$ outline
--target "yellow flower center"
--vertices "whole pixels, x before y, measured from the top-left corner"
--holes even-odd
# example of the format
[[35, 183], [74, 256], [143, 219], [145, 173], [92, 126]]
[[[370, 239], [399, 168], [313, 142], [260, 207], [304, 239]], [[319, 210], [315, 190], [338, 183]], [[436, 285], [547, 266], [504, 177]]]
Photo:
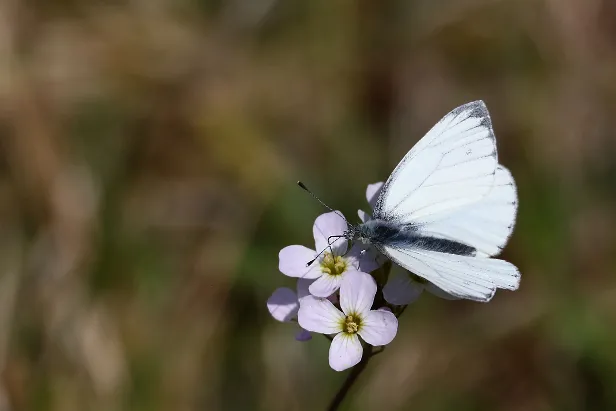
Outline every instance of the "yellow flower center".
[[340, 275], [346, 270], [347, 266], [347, 262], [343, 257], [339, 256], [334, 256], [331, 252], [326, 252], [321, 262], [321, 271], [326, 274], [331, 275]]
[[354, 334], [358, 332], [361, 326], [361, 320], [359, 316], [352, 314], [346, 316], [343, 321], [342, 327], [343, 331], [344, 332], [348, 334]]

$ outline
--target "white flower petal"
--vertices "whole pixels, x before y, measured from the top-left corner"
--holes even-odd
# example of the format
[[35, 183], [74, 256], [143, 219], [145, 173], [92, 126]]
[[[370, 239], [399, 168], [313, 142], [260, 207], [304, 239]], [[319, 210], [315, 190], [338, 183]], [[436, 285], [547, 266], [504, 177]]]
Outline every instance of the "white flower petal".
[[368, 202], [372, 208], [373, 210], [375, 206], [379, 195], [381, 190], [384, 183], [382, 182], [378, 182], [373, 184], [368, 185], [366, 192], [366, 197]]
[[345, 257], [349, 263], [359, 271], [369, 273], [379, 268], [382, 263], [378, 261], [379, 252], [374, 247], [370, 246], [367, 247], [356, 244], [349, 251]]
[[340, 333], [335, 336], [331, 344], [329, 352], [329, 363], [332, 369], [336, 371], [342, 371], [351, 367], [359, 363], [361, 360], [363, 352], [363, 348], [356, 334], [349, 335], [344, 333]]
[[421, 284], [412, 280], [407, 272], [400, 270], [395, 270], [387, 283], [383, 289], [383, 295], [386, 301], [395, 305], [407, 305], [415, 301], [421, 294], [424, 288], [425, 287]]
[[267, 307], [271, 315], [277, 320], [283, 322], [287, 322], [296, 316], [299, 309], [299, 304], [296, 293], [288, 288], [277, 288], [267, 301]]
[[282, 249], [279, 253], [279, 270], [284, 274], [291, 277], [313, 279], [319, 277], [321, 273], [319, 265], [317, 261], [309, 266], [305, 265], [316, 257], [316, 252], [300, 245], [292, 245]]
[[[315, 221], [313, 228], [313, 233], [315, 241], [315, 245], [317, 252], [321, 252], [324, 249], [329, 246], [328, 242], [329, 236], [341, 236], [347, 229], [347, 222], [338, 213], [342, 214], [339, 212], [331, 212], [320, 215]], [[336, 255], [343, 255], [347, 249], [347, 240], [343, 238], [332, 239], [332, 247]]]
[[357, 270], [359, 269], [361, 253], [362, 249], [359, 245], [355, 245], [342, 257], [347, 265], [347, 270]]
[[315, 281], [311, 279], [299, 278], [297, 282], [297, 294], [298, 300], [300, 300], [305, 297], [309, 295], [310, 295], [309, 288], [309, 286]]
[[340, 332], [342, 328], [342, 323], [344, 320], [344, 314], [337, 309], [331, 302], [324, 298], [319, 298], [312, 296], [307, 296], [300, 301], [300, 308], [298, 314], [298, 322], [301, 327], [309, 331], [325, 334], [334, 334]]
[[432, 283], [428, 282], [425, 286], [425, 290], [438, 297], [447, 300], [458, 300], [459, 298], [452, 295], [439, 288], [435, 285]]
[[308, 341], [312, 339], [312, 336], [310, 332], [304, 329], [301, 329], [296, 333], [295, 338], [296, 340], [302, 342]]
[[363, 223], [372, 219], [371, 215], [368, 213], [362, 210], [358, 210], [358, 214], [359, 218], [362, 222]]
[[340, 307], [346, 315], [353, 313], [361, 315], [369, 312], [374, 301], [377, 289], [376, 283], [373, 277], [365, 273], [357, 271], [346, 272], [340, 288]]
[[334, 275], [324, 274], [309, 286], [309, 290], [311, 294], [317, 297], [321, 297], [325, 298], [328, 297], [340, 288], [340, 284], [347, 273], [340, 275]]
[[362, 324], [358, 333], [368, 344], [375, 346], [387, 345], [393, 340], [396, 335], [398, 326], [398, 321], [396, 317], [393, 313], [383, 310], [374, 310], [367, 313], [369, 314], [362, 319]]

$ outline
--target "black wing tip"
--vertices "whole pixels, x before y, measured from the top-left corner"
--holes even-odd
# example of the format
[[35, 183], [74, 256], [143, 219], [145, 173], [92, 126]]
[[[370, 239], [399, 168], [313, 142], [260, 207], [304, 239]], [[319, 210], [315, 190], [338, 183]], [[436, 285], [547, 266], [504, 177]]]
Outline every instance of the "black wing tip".
[[462, 105], [452, 110], [449, 114], [456, 116], [464, 112], [468, 112], [468, 116], [481, 119], [481, 125], [489, 129], [490, 133], [490, 137], [495, 140], [491, 119], [489, 112], [485, 103], [483, 100], [477, 100]]
[[473, 106], [479, 109], [487, 111], [487, 107], [484, 101], [480, 99], [480, 100], [471, 101], [465, 105], [472, 106]]
[[488, 116], [489, 118], [489, 113], [486, 105], [483, 100], [476, 100], [464, 104], [460, 106], [453, 110], [453, 112], [459, 113], [459, 112], [471, 110], [471, 115], [475, 117], [482, 116]]

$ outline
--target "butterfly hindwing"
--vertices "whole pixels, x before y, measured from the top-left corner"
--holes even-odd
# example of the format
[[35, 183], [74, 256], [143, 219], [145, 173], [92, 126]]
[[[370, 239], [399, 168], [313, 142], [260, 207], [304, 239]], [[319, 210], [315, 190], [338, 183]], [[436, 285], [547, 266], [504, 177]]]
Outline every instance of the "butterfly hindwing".
[[457, 297], [483, 302], [489, 301], [493, 296], [497, 288], [513, 290], [519, 288], [520, 274], [515, 266], [503, 260], [479, 257], [453, 255], [434, 251], [418, 249], [407, 249], [399, 247], [381, 246], [381, 251], [399, 265], [419, 276], [429, 281], [447, 293]]

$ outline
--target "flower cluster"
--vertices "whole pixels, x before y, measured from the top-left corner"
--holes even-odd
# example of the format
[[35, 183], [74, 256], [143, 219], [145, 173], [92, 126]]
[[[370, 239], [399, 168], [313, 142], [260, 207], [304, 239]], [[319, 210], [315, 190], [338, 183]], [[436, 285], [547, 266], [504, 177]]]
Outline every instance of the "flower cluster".
[[[398, 267], [394, 268], [390, 276], [391, 265], [384, 256], [359, 244], [350, 245], [341, 235], [347, 230], [347, 223], [341, 213], [336, 211], [323, 214], [316, 219], [313, 228], [315, 250], [299, 245], [293, 245], [283, 248], [279, 254], [279, 270], [287, 276], [297, 278], [297, 293], [288, 288], [277, 288], [267, 302], [268, 310], [275, 319], [282, 322], [298, 322], [300, 329], [295, 336], [298, 341], [311, 340], [311, 333], [325, 334], [330, 340], [329, 365], [338, 372], [352, 367], [361, 361], [366, 346], [384, 346], [390, 343], [396, 335], [398, 326], [398, 317], [407, 305], [416, 300], [424, 289], [440, 297], [450, 299], [454, 298], [430, 283]], [[383, 183], [368, 185], [366, 196], [370, 207], [374, 206]], [[359, 216], [363, 223], [371, 218], [369, 214], [360, 210]], [[337, 239], [330, 244], [331, 237]]]

